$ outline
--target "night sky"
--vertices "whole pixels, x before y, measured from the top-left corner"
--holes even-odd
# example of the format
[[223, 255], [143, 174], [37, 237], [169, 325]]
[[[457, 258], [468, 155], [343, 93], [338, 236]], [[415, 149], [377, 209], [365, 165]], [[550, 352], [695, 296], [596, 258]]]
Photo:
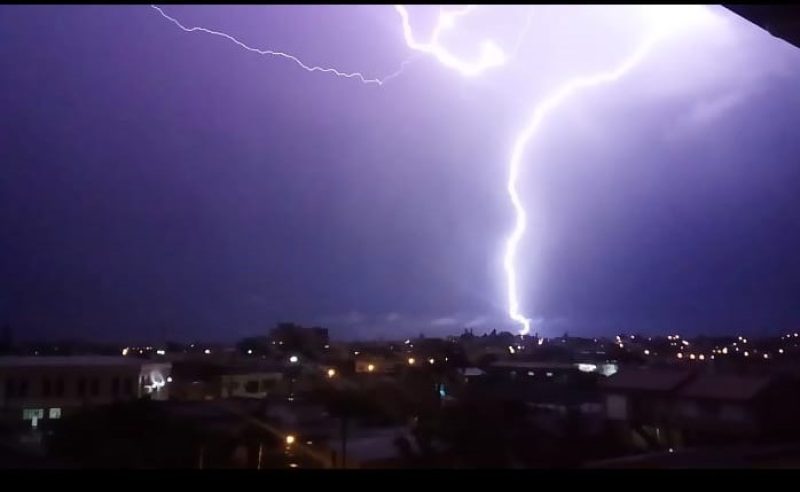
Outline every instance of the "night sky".
[[[335, 337], [384, 337], [517, 328], [507, 320], [501, 248], [514, 220], [505, 186], [511, 143], [539, 101], [570, 77], [603, 71], [631, 53], [649, 26], [636, 7], [539, 7], [515, 59], [475, 78], [466, 78], [421, 54], [399, 76], [381, 87], [303, 70], [285, 59], [253, 54], [218, 36], [183, 32], [147, 5], [135, 6], [0, 6], [0, 324], [10, 323], [17, 337], [229, 339], [260, 333], [281, 320], [329, 326]], [[531, 220], [518, 257], [522, 304], [538, 332], [550, 336], [619, 333], [778, 333], [800, 325], [800, 51], [720, 7], [712, 7], [713, 22], [679, 31], [620, 82], [584, 91], [553, 113], [526, 153], [522, 192]], [[184, 24], [225, 31], [252, 46], [289, 52], [308, 62], [377, 77], [391, 73], [415, 54], [404, 43], [399, 18], [390, 6], [164, 6]], [[525, 7], [487, 7], [466, 17], [450, 42], [468, 55], [485, 35], [509, 47], [524, 26]], [[432, 10], [411, 10], [419, 33], [431, 28]]]

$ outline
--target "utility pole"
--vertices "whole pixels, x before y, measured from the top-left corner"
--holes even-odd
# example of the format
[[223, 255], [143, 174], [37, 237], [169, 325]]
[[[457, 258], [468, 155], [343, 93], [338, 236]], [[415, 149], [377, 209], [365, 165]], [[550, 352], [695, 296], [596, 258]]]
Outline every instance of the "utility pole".
[[341, 436], [342, 440], [341, 445], [341, 449], [342, 459], [341, 464], [343, 469], [347, 467], [346, 454], [347, 427], [347, 416], [343, 416], [342, 419]]

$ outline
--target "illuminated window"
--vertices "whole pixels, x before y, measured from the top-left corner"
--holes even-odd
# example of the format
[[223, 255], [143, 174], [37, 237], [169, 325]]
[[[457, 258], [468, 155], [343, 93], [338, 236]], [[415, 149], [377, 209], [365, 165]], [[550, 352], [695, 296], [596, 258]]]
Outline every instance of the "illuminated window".
[[52, 419], [60, 419], [61, 415], [61, 408], [50, 408], [49, 411], [49, 418]]
[[23, 409], [23, 419], [25, 420], [42, 419], [44, 416], [44, 409], [40, 408], [30, 408], [26, 409]]

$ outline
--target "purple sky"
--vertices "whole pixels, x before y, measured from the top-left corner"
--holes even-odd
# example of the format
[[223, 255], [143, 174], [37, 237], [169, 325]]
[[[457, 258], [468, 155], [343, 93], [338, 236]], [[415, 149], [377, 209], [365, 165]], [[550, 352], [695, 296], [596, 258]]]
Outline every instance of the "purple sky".
[[[326, 324], [339, 336], [384, 336], [514, 327], [506, 321], [502, 245], [514, 218], [504, 189], [511, 142], [538, 102], [567, 78], [608, 69], [631, 53], [648, 28], [633, 7], [541, 7], [515, 60], [478, 78], [465, 79], [424, 55], [382, 88], [302, 70], [285, 60], [248, 53], [223, 38], [181, 31], [148, 6], [0, 6], [0, 324], [10, 323], [19, 337], [74, 336], [109, 339], [159, 337], [228, 339], [261, 332], [279, 320]], [[527, 151], [522, 190], [532, 220], [519, 255], [523, 309], [546, 335], [632, 332], [709, 333], [782, 331], [800, 326], [800, 90], [800, 51], [721, 8], [713, 8], [715, 22], [663, 42], [650, 58], [620, 82], [584, 92], [556, 111]], [[168, 6], [164, 10], [186, 24], [225, 31], [253, 46], [290, 52], [308, 62], [376, 76], [388, 75], [413, 54], [404, 44], [398, 16], [389, 6], [312, 7]], [[518, 6], [473, 13], [453, 41], [467, 54], [481, 36], [495, 36], [507, 47], [523, 24]], [[412, 10], [421, 33], [431, 13]]]

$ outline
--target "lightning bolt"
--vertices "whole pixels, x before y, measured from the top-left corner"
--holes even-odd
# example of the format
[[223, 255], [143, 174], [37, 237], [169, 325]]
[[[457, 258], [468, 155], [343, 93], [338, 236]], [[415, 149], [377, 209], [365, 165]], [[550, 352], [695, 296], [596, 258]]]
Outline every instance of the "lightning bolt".
[[[651, 14], [664, 22], [639, 44], [637, 49], [613, 69], [592, 75], [573, 78], [565, 82], [536, 106], [526, 126], [516, 135], [508, 165], [507, 192], [515, 213], [515, 223], [505, 242], [503, 264], [507, 287], [508, 317], [521, 326], [520, 335], [527, 335], [530, 331], [532, 320], [524, 315], [520, 306], [516, 262], [518, 247], [527, 229], [527, 213], [518, 189], [519, 176], [525, 151], [548, 116], [555, 110], [583, 90], [618, 81], [642, 62], [657, 44], [676, 23], [684, 24], [688, 11], [666, 10], [662, 7], [651, 7]], [[478, 60], [469, 61], [458, 57], [443, 44], [441, 38], [442, 34], [455, 28], [458, 19], [474, 12], [479, 6], [469, 5], [449, 9], [440, 5], [436, 24], [428, 40], [420, 42], [411, 27], [409, 11], [402, 5], [394, 5], [394, 9], [400, 16], [404, 40], [409, 49], [434, 58], [442, 65], [457, 72], [464, 77], [474, 77], [490, 69], [504, 65], [510, 59], [497, 44], [490, 40], [484, 40], [480, 45]], [[414, 59], [405, 61], [397, 71], [383, 78], [368, 78], [359, 72], [345, 72], [332, 68], [308, 65], [295, 56], [287, 53], [250, 47], [229, 34], [200, 27], [187, 27], [155, 5], [150, 5], [162, 16], [186, 32], [202, 32], [227, 39], [244, 49], [262, 55], [269, 55], [287, 59], [309, 72], [321, 72], [380, 86], [401, 74], [408, 63]], [[524, 28], [520, 33], [513, 51], [515, 56], [530, 25], [531, 8]]]
[[507, 281], [508, 314], [511, 319], [522, 326], [519, 334], [524, 335], [530, 333], [531, 319], [522, 314], [519, 299], [516, 260], [518, 246], [527, 229], [527, 213], [519, 194], [518, 185], [520, 171], [525, 150], [549, 114], [570, 98], [583, 90], [616, 81], [632, 70], [648, 55], [663, 33], [659, 32], [644, 40], [635, 52], [626, 59], [615, 69], [594, 75], [575, 78], [564, 83], [552, 94], [541, 102], [535, 109], [526, 127], [521, 130], [514, 142], [508, 168], [507, 192], [514, 209], [516, 218], [515, 225], [506, 241], [503, 263]]
[[230, 34], [201, 27], [188, 27], [184, 25], [177, 19], [167, 14], [159, 7], [155, 5], [149, 5], [154, 9], [163, 17], [185, 32], [189, 33], [196, 32], [200, 32], [224, 38], [232, 42], [241, 48], [260, 55], [267, 55], [281, 58], [289, 60], [307, 72], [319, 72], [333, 75], [337, 77], [352, 79], [356, 79], [364, 84], [381, 86], [390, 80], [400, 75], [404, 70], [407, 65], [414, 60], [410, 59], [403, 62], [398, 70], [382, 78], [368, 78], [360, 72], [345, 72], [334, 68], [308, 65], [292, 54], [268, 49], [261, 49], [252, 47], [239, 40]]
[[458, 58], [440, 42], [440, 37], [443, 31], [455, 28], [456, 19], [469, 14], [476, 9], [477, 5], [467, 5], [459, 9], [447, 10], [444, 6], [440, 6], [437, 21], [429, 41], [421, 42], [416, 39], [411, 28], [408, 10], [402, 5], [394, 5], [395, 9], [401, 17], [404, 39], [410, 49], [435, 57], [441, 64], [458, 72], [465, 77], [475, 76], [490, 68], [505, 65], [506, 57], [503, 51], [492, 41], [486, 40], [481, 43], [480, 55], [477, 61], [469, 62]]

